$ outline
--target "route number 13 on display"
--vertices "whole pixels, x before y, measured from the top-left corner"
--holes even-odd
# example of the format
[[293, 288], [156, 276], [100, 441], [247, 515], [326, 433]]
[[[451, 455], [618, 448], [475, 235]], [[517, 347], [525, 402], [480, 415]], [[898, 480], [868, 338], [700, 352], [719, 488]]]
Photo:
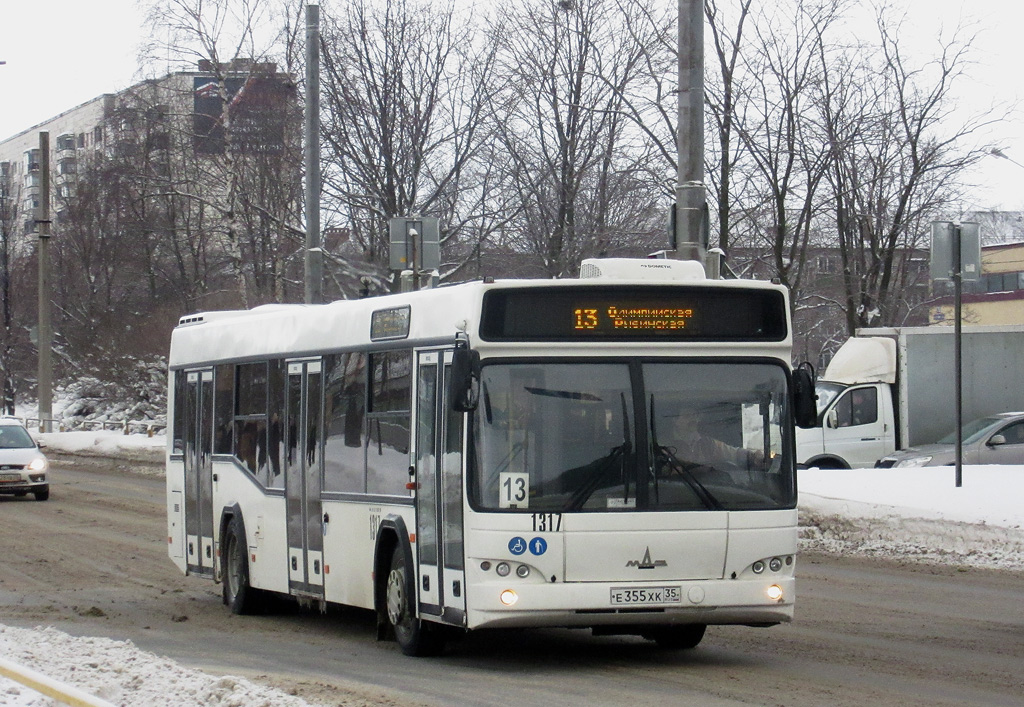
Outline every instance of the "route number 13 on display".
[[502, 472], [499, 476], [499, 508], [527, 508], [529, 504], [529, 474], [520, 472]]

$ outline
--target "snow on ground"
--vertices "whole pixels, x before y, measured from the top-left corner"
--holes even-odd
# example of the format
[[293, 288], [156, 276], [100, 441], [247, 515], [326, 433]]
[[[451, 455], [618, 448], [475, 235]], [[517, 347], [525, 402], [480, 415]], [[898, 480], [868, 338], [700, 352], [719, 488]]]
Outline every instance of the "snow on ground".
[[802, 470], [799, 474], [801, 521], [801, 548], [950, 563], [966, 566], [1024, 570], [1024, 466], [964, 466], [961, 487], [956, 487], [953, 467], [926, 467], [914, 469]]
[[[74, 637], [51, 628], [23, 629], [0, 625], [0, 656], [65, 684], [71, 685], [120, 707], [193, 707], [199, 705], [214, 707], [310, 707], [310, 703], [275, 689], [259, 686], [245, 679], [229, 676], [218, 677], [181, 666], [173, 661], [138, 649], [130, 642], [88, 637]], [[0, 678], [0, 707], [48, 707], [59, 703], [19, 683]]]
[[77, 431], [34, 434], [39, 443], [44, 446], [44, 451], [50, 450], [69, 453], [153, 461], [161, 461], [164, 457], [167, 438], [163, 435], [148, 436], [144, 434], [134, 434], [124, 435], [122, 431], [106, 430], [104, 431]]
[[[1024, 466], [963, 467], [963, 486], [956, 488], [952, 467], [908, 469], [802, 470], [799, 474], [801, 533], [801, 548], [848, 554], [861, 554], [1024, 571]], [[0, 626], [0, 655], [125, 707], [189, 707], [200, 704], [215, 707], [310, 707], [308, 702], [239, 678], [211, 676], [138, 649], [133, 644], [102, 638], [76, 638], [44, 626], [34, 630]], [[118, 432], [73, 432], [38, 435], [48, 450], [155, 461], [163, 458], [164, 436], [124, 435]], [[0, 677], [0, 707], [48, 707], [55, 702], [15, 683]]]

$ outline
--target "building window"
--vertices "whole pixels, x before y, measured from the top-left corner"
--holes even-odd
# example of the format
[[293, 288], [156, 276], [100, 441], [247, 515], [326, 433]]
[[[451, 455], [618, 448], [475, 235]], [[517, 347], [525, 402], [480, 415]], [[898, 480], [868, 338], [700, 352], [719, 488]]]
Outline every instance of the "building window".
[[158, 132], [150, 135], [149, 138], [149, 144], [148, 146], [150, 150], [168, 150], [170, 146], [169, 134], [165, 132]]
[[66, 158], [58, 161], [58, 174], [61, 175], [75, 174], [77, 165], [75, 158]]
[[837, 273], [839, 270], [839, 259], [834, 256], [823, 255], [816, 258], [816, 268], [818, 273], [827, 274]]
[[57, 137], [56, 146], [58, 151], [69, 150], [74, 150], [76, 146], [76, 139], [74, 134], [64, 134]]
[[1012, 272], [1008, 273], [990, 273], [982, 276], [981, 291], [989, 293], [1013, 291], [1024, 288], [1024, 272]]

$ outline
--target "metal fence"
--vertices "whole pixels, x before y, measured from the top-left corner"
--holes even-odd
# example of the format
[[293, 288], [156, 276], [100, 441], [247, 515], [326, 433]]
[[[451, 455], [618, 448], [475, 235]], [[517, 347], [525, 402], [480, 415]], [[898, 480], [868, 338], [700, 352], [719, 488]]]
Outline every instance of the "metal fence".
[[166, 424], [155, 421], [145, 420], [123, 420], [119, 421], [101, 420], [69, 420], [54, 417], [48, 418], [15, 416], [28, 428], [37, 429], [40, 433], [51, 432], [61, 432], [91, 430], [120, 430], [125, 435], [133, 433], [145, 433], [149, 438], [166, 429]]

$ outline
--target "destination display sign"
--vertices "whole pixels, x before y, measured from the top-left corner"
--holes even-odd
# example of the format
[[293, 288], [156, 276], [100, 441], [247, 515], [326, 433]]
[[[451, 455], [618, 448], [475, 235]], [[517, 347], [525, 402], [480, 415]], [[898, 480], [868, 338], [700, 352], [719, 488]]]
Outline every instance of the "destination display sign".
[[411, 308], [407, 305], [400, 307], [374, 311], [371, 315], [371, 328], [370, 337], [371, 341], [377, 341], [408, 338], [409, 332]]
[[485, 340], [502, 341], [554, 340], [558, 341], [663, 339], [780, 341], [787, 337], [785, 299], [778, 290], [656, 286], [605, 287], [527, 288], [489, 291], [484, 297], [481, 335]]

